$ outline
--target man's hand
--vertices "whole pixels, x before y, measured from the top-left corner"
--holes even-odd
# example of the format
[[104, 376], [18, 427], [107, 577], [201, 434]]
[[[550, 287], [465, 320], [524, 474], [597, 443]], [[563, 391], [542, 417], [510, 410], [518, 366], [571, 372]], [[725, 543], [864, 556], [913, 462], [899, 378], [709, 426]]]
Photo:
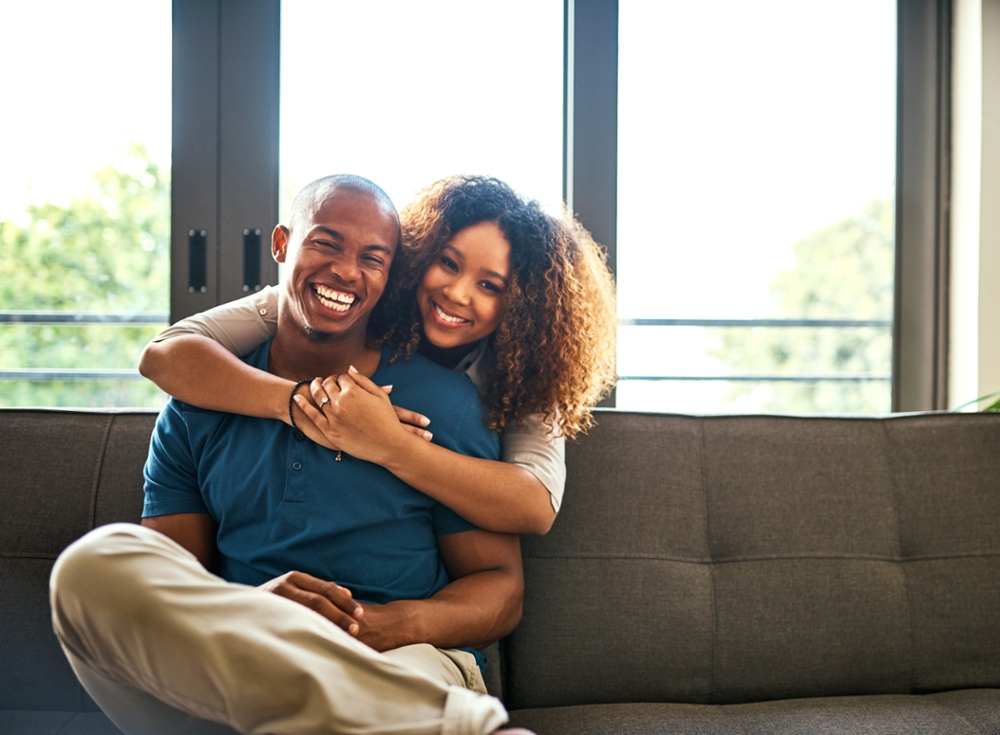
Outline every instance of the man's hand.
[[358, 639], [375, 650], [381, 652], [401, 647], [415, 641], [411, 626], [415, 622], [412, 618], [414, 611], [408, 601], [397, 601], [382, 605], [369, 604], [365, 606], [365, 615], [359, 622]]
[[259, 586], [258, 589], [273, 593], [299, 603], [323, 616], [353, 636], [357, 636], [360, 630], [359, 621], [364, 617], [364, 608], [353, 599], [351, 591], [335, 583], [325, 581], [302, 572], [292, 571]]

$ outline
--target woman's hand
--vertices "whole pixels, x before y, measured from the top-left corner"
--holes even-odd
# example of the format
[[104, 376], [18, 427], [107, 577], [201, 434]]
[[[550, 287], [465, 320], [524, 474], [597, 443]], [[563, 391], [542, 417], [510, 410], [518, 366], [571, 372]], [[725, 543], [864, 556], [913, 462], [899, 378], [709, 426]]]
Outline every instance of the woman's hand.
[[309, 397], [297, 394], [295, 398], [296, 404], [324, 438], [321, 444], [335, 447], [357, 458], [377, 463], [393, 450], [393, 445], [401, 440], [401, 432], [411, 432], [428, 441], [433, 437], [425, 428], [430, 422], [424, 415], [391, 405], [388, 396], [392, 386], [380, 387], [351, 367], [349, 373], [329, 377], [323, 381], [315, 380], [311, 383]]

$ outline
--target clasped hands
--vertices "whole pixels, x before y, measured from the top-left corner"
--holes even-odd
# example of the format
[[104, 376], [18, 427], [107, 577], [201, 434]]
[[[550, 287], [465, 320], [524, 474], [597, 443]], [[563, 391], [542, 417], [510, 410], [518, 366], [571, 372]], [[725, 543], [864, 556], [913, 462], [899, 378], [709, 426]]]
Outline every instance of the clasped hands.
[[401, 638], [400, 616], [393, 613], [393, 605], [361, 604], [354, 599], [350, 590], [333, 582], [328, 582], [303, 572], [291, 571], [261, 585], [257, 589], [275, 594], [300, 604], [320, 614], [354, 637], [378, 651], [383, 651], [399, 647], [407, 642]]
[[433, 435], [425, 428], [430, 422], [427, 416], [393, 405], [388, 398], [393, 386], [378, 386], [351, 366], [347, 373], [314, 380], [309, 384], [309, 394], [299, 393], [294, 396], [294, 401], [308, 420], [300, 422], [300, 430], [315, 442], [332, 450], [341, 450], [357, 458], [378, 463], [381, 458], [392, 454], [394, 441], [399, 441], [399, 431], [408, 431], [429, 442]]

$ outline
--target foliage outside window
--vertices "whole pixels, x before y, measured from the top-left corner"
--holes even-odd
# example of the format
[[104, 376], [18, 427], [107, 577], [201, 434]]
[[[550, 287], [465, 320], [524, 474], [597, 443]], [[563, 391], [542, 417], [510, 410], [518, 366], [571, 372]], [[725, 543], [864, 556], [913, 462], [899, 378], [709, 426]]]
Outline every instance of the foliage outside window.
[[[169, 276], [169, 172], [150, 160], [143, 145], [132, 144], [109, 165], [94, 174], [92, 190], [65, 205], [50, 203], [28, 206], [23, 216], [0, 222], [0, 303], [5, 311], [97, 312], [111, 314], [168, 313]], [[134, 371], [142, 346], [164, 326], [71, 325], [7, 323], [0, 326], [0, 369], [40, 368], [72, 370], [89, 369]], [[0, 381], [0, 406], [162, 406], [163, 394], [146, 381], [130, 379], [34, 380], [18, 379]]]

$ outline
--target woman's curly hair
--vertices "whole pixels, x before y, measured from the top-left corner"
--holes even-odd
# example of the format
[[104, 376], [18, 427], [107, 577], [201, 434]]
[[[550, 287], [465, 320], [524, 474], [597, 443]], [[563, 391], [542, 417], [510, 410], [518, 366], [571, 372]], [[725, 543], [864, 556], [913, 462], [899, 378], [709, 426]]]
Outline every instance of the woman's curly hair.
[[549, 431], [572, 439], [592, 426], [591, 408], [614, 387], [617, 321], [614, 282], [606, 263], [606, 253], [568, 212], [560, 218], [545, 213], [535, 201], [526, 201], [500, 180], [481, 176], [452, 176], [429, 186], [401, 211], [402, 237], [400, 287], [384, 295], [386, 311], [395, 317], [380, 330], [385, 343], [412, 354], [423, 337], [422, 323], [415, 291], [427, 268], [435, 262], [450, 239], [464, 228], [484, 222], [495, 222], [511, 246], [511, 269], [500, 324], [487, 341], [481, 364], [485, 375], [483, 399], [491, 429], [499, 431], [512, 421], [520, 426], [528, 415], [541, 414]]

